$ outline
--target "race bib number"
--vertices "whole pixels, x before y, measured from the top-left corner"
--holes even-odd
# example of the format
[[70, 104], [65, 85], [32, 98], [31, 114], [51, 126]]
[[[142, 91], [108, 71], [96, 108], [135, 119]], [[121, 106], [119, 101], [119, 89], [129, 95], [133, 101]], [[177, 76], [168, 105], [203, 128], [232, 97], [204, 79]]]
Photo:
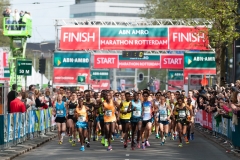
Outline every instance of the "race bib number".
[[86, 117], [82, 115], [78, 117], [78, 121], [81, 122], [85, 122], [86, 121]]
[[88, 115], [91, 115], [91, 112], [88, 111]]
[[166, 110], [160, 110], [160, 121], [166, 121], [167, 119], [167, 114]]
[[110, 117], [111, 115], [112, 117], [112, 111], [111, 110], [107, 110], [106, 112], [105, 110], [105, 115]]
[[140, 115], [140, 111], [133, 111], [133, 116], [138, 117], [142, 116]]
[[69, 115], [74, 115], [74, 110], [76, 109], [69, 109]]
[[186, 112], [182, 110], [180, 111], [179, 112], [179, 117], [182, 118], [186, 118]]
[[150, 113], [150, 107], [144, 107], [144, 113]]
[[57, 115], [62, 116], [63, 116], [63, 112], [64, 114], [63, 110], [57, 110]]

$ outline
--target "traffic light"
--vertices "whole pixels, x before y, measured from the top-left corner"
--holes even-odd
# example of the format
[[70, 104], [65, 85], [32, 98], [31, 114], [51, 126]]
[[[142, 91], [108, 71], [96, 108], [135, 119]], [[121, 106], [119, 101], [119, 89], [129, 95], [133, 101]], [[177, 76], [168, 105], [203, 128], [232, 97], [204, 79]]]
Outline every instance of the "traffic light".
[[39, 73], [44, 74], [45, 74], [46, 63], [46, 59], [39, 59]]
[[143, 81], [144, 80], [144, 76], [143, 73], [141, 73], [138, 75], [139, 81]]

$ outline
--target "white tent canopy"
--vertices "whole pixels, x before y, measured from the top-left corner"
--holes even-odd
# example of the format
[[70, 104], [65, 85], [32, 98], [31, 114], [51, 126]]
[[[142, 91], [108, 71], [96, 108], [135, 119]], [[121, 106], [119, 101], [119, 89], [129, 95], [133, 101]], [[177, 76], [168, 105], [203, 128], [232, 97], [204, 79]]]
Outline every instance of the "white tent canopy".
[[[35, 71], [34, 67], [32, 67], [32, 74], [31, 76], [27, 76], [27, 87], [31, 85], [37, 85], [37, 84], [41, 85], [41, 75], [40, 73]], [[44, 76], [46, 75], [43, 75], [43, 84], [48, 84], [49, 80]], [[22, 85], [23, 86], [25, 86], [25, 81], [23, 78]]]

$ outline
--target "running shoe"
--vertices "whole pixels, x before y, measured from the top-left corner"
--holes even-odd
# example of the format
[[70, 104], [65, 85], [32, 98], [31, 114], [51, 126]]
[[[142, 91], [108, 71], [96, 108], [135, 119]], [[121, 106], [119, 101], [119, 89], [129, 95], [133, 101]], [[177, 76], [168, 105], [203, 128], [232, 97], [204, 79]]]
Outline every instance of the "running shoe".
[[163, 146], [165, 142], [161, 142], [160, 145]]
[[145, 141], [145, 146], [149, 147], [150, 145], [149, 141]]
[[61, 139], [59, 142], [60, 146], [62, 143]]
[[114, 141], [114, 137], [112, 135], [111, 140], [112, 141]]
[[123, 138], [122, 139], [121, 137], [120, 142], [123, 143]]
[[160, 138], [159, 134], [156, 134], [155, 138], [156, 136], [156, 139], [158, 139]]
[[72, 143], [73, 139], [72, 141], [72, 136], [70, 136], [69, 139], [69, 143]]
[[187, 144], [189, 144], [188, 138], [186, 137], [184, 137], [186, 145]]
[[110, 144], [107, 149], [107, 151], [112, 151], [112, 146]]
[[96, 141], [100, 140], [99, 139], [98, 134], [96, 137]]
[[105, 147], [108, 147], [108, 141], [109, 140], [105, 139], [104, 144]]
[[137, 147], [138, 148], [140, 149], [141, 147], [140, 142], [138, 142]]
[[60, 140], [63, 144], [63, 136], [61, 136], [61, 140]]
[[72, 146], [76, 146], [76, 142], [74, 140], [72, 143]]
[[177, 146], [182, 147], [184, 145], [181, 143]]
[[124, 148], [127, 148], [127, 142], [124, 142]]
[[104, 147], [105, 144], [105, 140], [104, 137], [102, 137], [101, 142], [101, 143]]
[[80, 149], [80, 151], [85, 151], [85, 149], [83, 145]]
[[146, 148], [144, 142], [142, 145], [142, 149], [145, 150]]
[[90, 143], [88, 141], [87, 146], [89, 149], [90, 147]]

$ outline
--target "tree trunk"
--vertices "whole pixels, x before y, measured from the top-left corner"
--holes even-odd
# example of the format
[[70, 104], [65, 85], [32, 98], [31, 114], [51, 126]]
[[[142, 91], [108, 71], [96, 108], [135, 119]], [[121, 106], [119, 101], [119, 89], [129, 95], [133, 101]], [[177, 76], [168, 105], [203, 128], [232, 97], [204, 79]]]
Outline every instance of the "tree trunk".
[[221, 81], [221, 62], [222, 52], [222, 48], [216, 48], [216, 59], [215, 57], [216, 63], [216, 72], [217, 84], [220, 85]]

